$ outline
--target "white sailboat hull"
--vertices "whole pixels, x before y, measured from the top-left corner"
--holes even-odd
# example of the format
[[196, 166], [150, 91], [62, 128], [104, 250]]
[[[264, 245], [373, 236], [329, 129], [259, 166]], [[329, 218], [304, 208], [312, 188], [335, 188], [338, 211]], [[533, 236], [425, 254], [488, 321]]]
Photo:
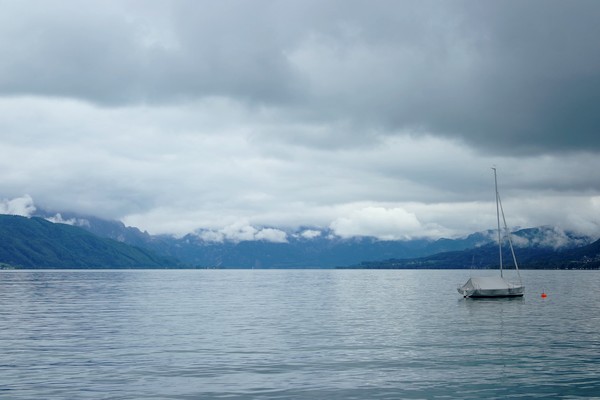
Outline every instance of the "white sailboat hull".
[[474, 298], [484, 298], [517, 297], [523, 296], [524, 292], [524, 286], [510, 282], [501, 277], [472, 277], [465, 284], [457, 289], [459, 293], [465, 297]]

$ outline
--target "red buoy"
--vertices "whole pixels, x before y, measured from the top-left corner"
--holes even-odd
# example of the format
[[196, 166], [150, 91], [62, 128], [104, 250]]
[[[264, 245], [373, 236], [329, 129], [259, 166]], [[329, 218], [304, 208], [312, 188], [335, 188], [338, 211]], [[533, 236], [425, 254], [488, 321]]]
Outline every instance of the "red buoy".
[[547, 298], [547, 295], [544, 291], [541, 295], [542, 298]]

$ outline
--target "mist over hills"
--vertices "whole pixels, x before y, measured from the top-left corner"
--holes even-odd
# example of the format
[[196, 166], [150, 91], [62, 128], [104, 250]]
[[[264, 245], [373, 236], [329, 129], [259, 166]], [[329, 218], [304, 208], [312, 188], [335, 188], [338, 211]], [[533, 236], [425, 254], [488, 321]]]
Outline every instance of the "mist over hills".
[[[287, 233], [283, 241], [278, 237], [276, 241], [262, 240], [207, 240], [208, 232], [200, 231], [179, 238], [167, 235], [151, 235], [117, 221], [109, 221], [90, 216], [82, 216], [71, 213], [52, 213], [39, 209], [35, 214], [52, 221], [76, 226], [102, 238], [106, 238], [149, 251], [171, 260], [179, 260], [182, 267], [195, 268], [331, 268], [352, 266], [362, 268], [494, 268], [497, 264], [496, 232], [492, 230], [474, 233], [463, 238], [430, 240], [420, 239], [401, 241], [384, 241], [369, 237], [361, 237], [346, 239], [335, 236], [331, 231], [314, 228], [304, 228]], [[568, 253], [567, 250], [583, 248], [596, 239], [587, 237], [553, 227], [540, 227], [519, 230], [514, 233], [513, 238], [521, 268], [543, 267], [547, 262], [550, 268], [574, 266], [554, 258], [573, 257], [595, 259], [594, 248], [582, 250], [583, 254]], [[310, 235], [302, 234], [309, 231]]]
[[[362, 261], [370, 261], [392, 258], [408, 258], [425, 256], [441, 252], [463, 250], [490, 242], [490, 232], [476, 233], [460, 239], [416, 239], [408, 241], [384, 241], [369, 237], [361, 237], [345, 239], [333, 235], [331, 231], [314, 228], [303, 228], [295, 232], [288, 232], [285, 241], [254, 240], [207, 240], [208, 235], [206, 231], [201, 231], [179, 238], [168, 235], [150, 235], [133, 227], [127, 227], [119, 221], [109, 221], [91, 216], [82, 216], [68, 212], [59, 214], [38, 210], [36, 215], [58, 222], [76, 225], [96, 235], [151, 250], [156, 253], [175, 258], [191, 267], [246, 268], [330, 268], [346, 265], [352, 265]], [[309, 230], [313, 235], [302, 235]]]

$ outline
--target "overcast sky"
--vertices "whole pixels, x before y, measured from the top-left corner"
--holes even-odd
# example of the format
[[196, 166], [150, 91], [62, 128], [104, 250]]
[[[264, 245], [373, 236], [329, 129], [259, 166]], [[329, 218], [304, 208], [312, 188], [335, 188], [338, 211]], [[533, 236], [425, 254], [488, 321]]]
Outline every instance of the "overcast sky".
[[282, 240], [281, 231], [306, 227], [330, 228], [339, 236], [373, 235], [383, 239], [422, 237], [452, 237], [494, 227], [495, 213], [492, 165], [498, 168], [500, 189], [509, 225], [524, 227], [553, 225], [600, 237], [600, 1], [570, 1], [382, 1], [245, 1], [54, 1], [0, 0], [0, 200], [0, 212], [29, 213], [32, 205], [55, 211], [72, 211], [114, 219], [153, 233], [183, 234], [205, 228], [219, 235]]

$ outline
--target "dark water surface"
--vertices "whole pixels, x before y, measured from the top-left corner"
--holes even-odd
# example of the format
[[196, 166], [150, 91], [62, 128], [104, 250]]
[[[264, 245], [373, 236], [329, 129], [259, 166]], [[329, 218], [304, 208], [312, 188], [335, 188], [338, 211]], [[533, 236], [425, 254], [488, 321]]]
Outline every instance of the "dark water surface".
[[[0, 271], [0, 399], [262, 399], [577, 398], [600, 396], [600, 271], [523, 271], [527, 294], [520, 300], [462, 300], [455, 287], [465, 282], [473, 271], [225, 270], [179, 270], [141, 271], [107, 270], [101, 271]], [[549, 294], [545, 300], [540, 297], [543, 289]]]

